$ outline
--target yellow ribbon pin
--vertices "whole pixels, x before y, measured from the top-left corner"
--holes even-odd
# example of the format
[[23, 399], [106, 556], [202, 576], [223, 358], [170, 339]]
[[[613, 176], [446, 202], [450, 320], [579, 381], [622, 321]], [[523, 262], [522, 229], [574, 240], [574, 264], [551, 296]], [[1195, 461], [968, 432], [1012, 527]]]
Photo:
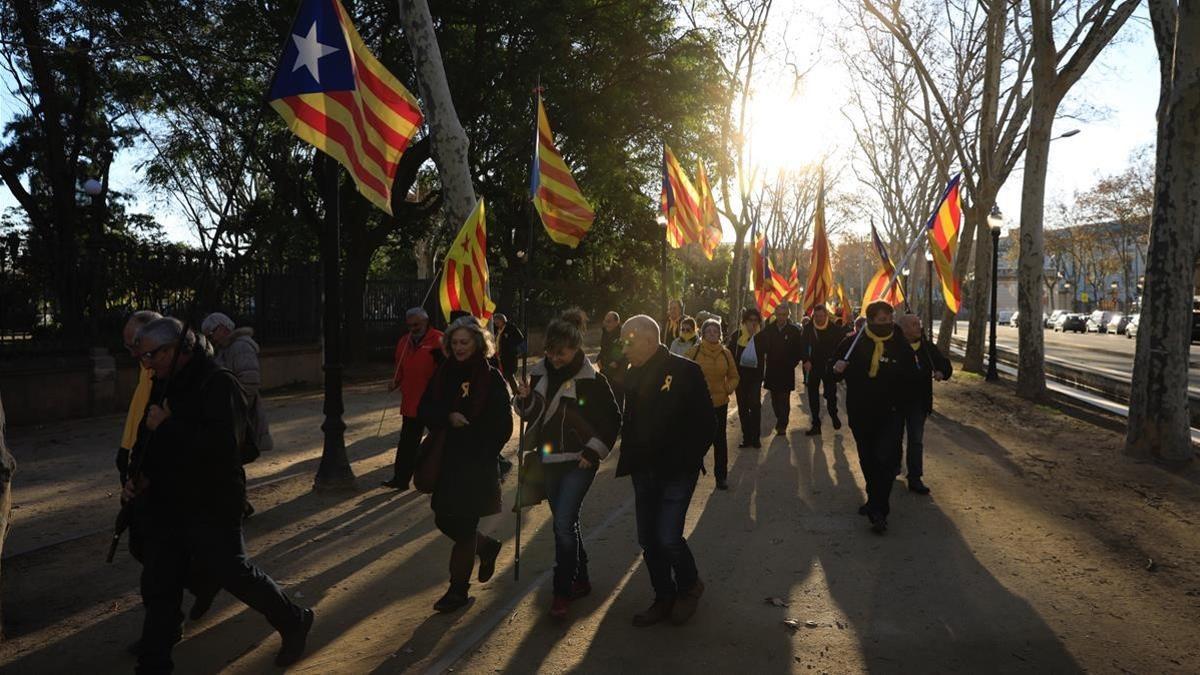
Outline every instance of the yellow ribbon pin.
[[672, 375], [667, 375], [664, 380], [664, 382], [659, 391], [670, 391], [672, 382]]
[[462, 398], [467, 398], [469, 395], [470, 383], [468, 380], [467, 382], [463, 382], [461, 386]]

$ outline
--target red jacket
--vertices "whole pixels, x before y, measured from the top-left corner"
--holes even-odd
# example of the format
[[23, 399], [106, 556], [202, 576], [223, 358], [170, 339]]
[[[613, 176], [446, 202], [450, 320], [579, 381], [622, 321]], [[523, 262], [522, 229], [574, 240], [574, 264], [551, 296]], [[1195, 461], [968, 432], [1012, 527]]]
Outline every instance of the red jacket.
[[443, 335], [438, 329], [429, 328], [418, 345], [414, 347], [408, 333], [401, 337], [395, 351], [395, 371], [393, 385], [399, 388], [402, 396], [401, 409], [403, 417], [417, 417], [419, 404], [429, 381], [443, 357], [441, 343]]

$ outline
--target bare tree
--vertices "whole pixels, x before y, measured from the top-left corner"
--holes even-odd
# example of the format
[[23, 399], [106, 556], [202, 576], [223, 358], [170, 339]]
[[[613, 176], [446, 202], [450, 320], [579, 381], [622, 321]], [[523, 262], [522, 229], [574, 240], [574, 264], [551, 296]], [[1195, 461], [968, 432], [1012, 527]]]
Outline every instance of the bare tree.
[[[1045, 187], [1052, 127], [1062, 100], [1134, 11], [1141, 0], [1101, 0], [1093, 2], [1058, 0], [1030, 0], [1030, 16], [1033, 60], [1030, 111], [1020, 217], [1020, 253], [1018, 263], [1018, 310], [1024, 317], [1040, 317], [1042, 313], [1042, 288], [1045, 263], [1043, 230]], [[1037, 400], [1046, 396], [1043, 326], [1034, 321], [1024, 321], [1019, 324], [1019, 360], [1017, 392], [1021, 397]]]
[[1150, 14], [1160, 61], [1160, 82], [1154, 212], [1147, 253], [1146, 284], [1136, 350], [1125, 452], [1131, 455], [1175, 463], [1190, 461], [1194, 455], [1190, 440], [1188, 383], [1194, 273], [1200, 241], [1200, 167], [1195, 158], [1200, 142], [1200, 40], [1200, 5], [1174, 0], [1149, 0]]

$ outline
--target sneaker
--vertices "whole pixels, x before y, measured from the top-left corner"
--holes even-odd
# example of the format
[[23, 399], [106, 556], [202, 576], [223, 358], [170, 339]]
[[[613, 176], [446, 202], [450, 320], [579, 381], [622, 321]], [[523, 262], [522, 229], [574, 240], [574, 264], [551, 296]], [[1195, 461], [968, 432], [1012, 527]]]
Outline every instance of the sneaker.
[[281, 632], [282, 645], [275, 659], [275, 665], [282, 667], [289, 666], [297, 662], [302, 658], [306, 645], [306, 641], [315, 619], [315, 615], [313, 609], [303, 609], [301, 615], [299, 624], [286, 632]]
[[727, 479], [721, 478], [716, 480], [716, 489], [721, 490], [728, 490], [728, 486]]
[[440, 613], [447, 613], [455, 611], [467, 605], [470, 600], [466, 589], [457, 589], [452, 586], [447, 591], [435, 604], [433, 609]]
[[929, 495], [931, 491], [923, 482], [920, 477], [908, 478], [908, 489], [912, 492], [922, 495]]
[[806, 436], [817, 436], [821, 435], [821, 426], [813, 426], [806, 432]]
[[569, 597], [570, 600], [577, 600], [590, 594], [593, 588], [588, 580], [575, 580], [572, 585], [571, 593]]
[[495, 540], [489, 540], [489, 543], [482, 549], [478, 553], [480, 561], [477, 578], [480, 583], [487, 582], [494, 574], [497, 558], [502, 546], [502, 542]]
[[406, 482], [401, 483], [398, 479], [394, 478], [390, 480], [381, 482], [382, 486], [400, 491], [405, 491], [409, 489], [409, 484]]
[[570, 606], [570, 599], [566, 597], [555, 595], [553, 599], [551, 608], [549, 613], [552, 618], [559, 619], [563, 619], [567, 618], [569, 606]]
[[661, 622], [670, 619], [675, 600], [662, 600], [656, 599], [651, 606], [633, 617], [633, 625], [636, 627], [647, 627]]
[[697, 579], [696, 584], [690, 589], [677, 597], [671, 612], [671, 623], [677, 626], [685, 624], [695, 613], [698, 606], [698, 601], [703, 594], [705, 589], [704, 583]]

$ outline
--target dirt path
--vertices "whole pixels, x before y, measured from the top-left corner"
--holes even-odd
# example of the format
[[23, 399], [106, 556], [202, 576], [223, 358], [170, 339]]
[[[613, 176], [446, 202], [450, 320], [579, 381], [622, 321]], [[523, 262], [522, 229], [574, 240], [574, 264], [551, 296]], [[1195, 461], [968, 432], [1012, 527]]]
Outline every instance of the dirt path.
[[[689, 539], [708, 589], [696, 619], [686, 627], [632, 628], [629, 618], [652, 599], [634, 533], [631, 485], [611, 477], [615, 462], [606, 463], [585, 504], [584, 523], [595, 593], [572, 607], [572, 620], [560, 624], [547, 618], [552, 543], [544, 505], [526, 515], [521, 581], [512, 580], [512, 516], [487, 518], [483, 528], [507, 539], [496, 579], [472, 588], [475, 604], [454, 616], [435, 615], [429, 608], [444, 589], [449, 545], [435, 530], [425, 497], [373, 489], [388, 474], [395, 424], [386, 423], [384, 438], [373, 439], [381, 399], [368, 392], [349, 398], [353, 457], [363, 491], [339, 497], [312, 494], [305, 475], [255, 491], [260, 512], [247, 526], [248, 545], [258, 562], [293, 594], [319, 611], [310, 657], [293, 670], [316, 673], [422, 672], [453, 668], [455, 672], [916, 672], [1195, 672], [1200, 659], [1194, 637], [1200, 614], [1200, 472], [1174, 474], [1120, 457], [1120, 434], [1015, 399], [1009, 390], [966, 378], [938, 388], [939, 413], [927, 427], [926, 475], [934, 496], [920, 497], [896, 487], [889, 535], [874, 537], [855, 511], [863, 496], [853, 441], [846, 431], [805, 438], [806, 415], [794, 414], [793, 428], [758, 451], [731, 451], [730, 492], [714, 492], [711, 477], [702, 478], [689, 514]], [[7, 672], [127, 672], [133, 666], [122, 647], [136, 637], [141, 617], [136, 588], [137, 565], [124, 554], [113, 567], [102, 564], [104, 537], [88, 537], [6, 561], [4, 596], [11, 639], [0, 648], [0, 670]], [[187, 638], [176, 650], [179, 673], [266, 673], [279, 642], [262, 619], [223, 594], [208, 617], [187, 629]], [[319, 421], [297, 401], [297, 434]], [[296, 453], [317, 453], [319, 440], [311, 430], [307, 446], [295, 441]], [[779, 597], [788, 607], [768, 606], [767, 597]]]

